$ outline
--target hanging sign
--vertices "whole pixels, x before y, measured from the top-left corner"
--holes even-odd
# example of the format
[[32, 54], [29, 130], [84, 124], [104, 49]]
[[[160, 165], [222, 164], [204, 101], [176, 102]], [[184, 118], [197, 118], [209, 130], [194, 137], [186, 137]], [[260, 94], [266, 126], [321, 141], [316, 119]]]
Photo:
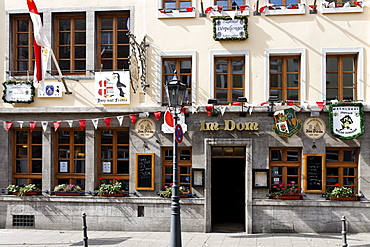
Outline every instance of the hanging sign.
[[152, 119], [148, 118], [141, 118], [136, 122], [135, 127], [135, 131], [140, 138], [144, 139], [148, 139], [154, 136], [154, 135], [156, 131], [156, 125], [154, 121]]
[[15, 81], [7, 81], [3, 83], [4, 88], [3, 92], [3, 96], [2, 98], [5, 103], [32, 103], [34, 100], [35, 91], [34, 86], [33, 86], [31, 81], [23, 81], [19, 82]]
[[45, 82], [45, 84], [43, 90], [42, 89], [38, 89], [38, 97], [51, 97], [49, 98], [56, 97], [62, 97], [62, 82]]
[[130, 104], [130, 79], [128, 71], [114, 71], [112, 72], [99, 72], [95, 74], [95, 93], [96, 103], [101, 104]]
[[284, 110], [276, 111], [274, 114], [275, 124], [273, 125], [273, 129], [277, 135], [290, 138], [291, 137], [300, 131], [302, 127], [302, 121], [296, 118], [295, 112], [293, 108], [289, 108]]
[[308, 138], [313, 139], [318, 139], [324, 136], [326, 132], [326, 125], [323, 119], [322, 119], [318, 117], [311, 117], [307, 119], [306, 119], [303, 124], [303, 129], [304, 133]]
[[213, 21], [214, 23], [214, 40], [218, 41], [229, 40], [246, 40], [248, 36], [247, 28], [247, 24], [248, 20], [246, 16], [237, 16], [233, 19], [229, 17], [226, 17], [222, 16], [220, 17], [214, 17]]
[[363, 105], [360, 103], [337, 103], [329, 106], [329, 112], [330, 132], [332, 135], [341, 139], [352, 139], [356, 138], [364, 133], [363, 116]]

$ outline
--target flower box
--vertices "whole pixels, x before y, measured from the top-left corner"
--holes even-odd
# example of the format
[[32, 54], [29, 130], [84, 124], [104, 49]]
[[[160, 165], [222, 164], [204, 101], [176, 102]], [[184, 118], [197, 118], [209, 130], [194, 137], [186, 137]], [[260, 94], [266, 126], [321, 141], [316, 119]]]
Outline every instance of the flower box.
[[[25, 192], [24, 196], [27, 196], [40, 195], [42, 194], [41, 191], [37, 191], [35, 192]], [[19, 195], [19, 192], [14, 192], [11, 194], [15, 195]]]
[[79, 196], [83, 195], [83, 193], [77, 192], [55, 192], [53, 193], [57, 196]]
[[359, 201], [360, 199], [360, 198], [356, 196], [351, 196], [353, 197], [331, 197], [330, 200], [345, 201]]
[[300, 200], [304, 199], [302, 197], [302, 195], [285, 195], [283, 196], [273, 196], [272, 199], [276, 199], [289, 200]]
[[114, 194], [107, 193], [103, 193], [102, 196], [107, 197], [123, 197], [127, 195], [123, 192], [118, 192], [120, 193], [112, 193]]

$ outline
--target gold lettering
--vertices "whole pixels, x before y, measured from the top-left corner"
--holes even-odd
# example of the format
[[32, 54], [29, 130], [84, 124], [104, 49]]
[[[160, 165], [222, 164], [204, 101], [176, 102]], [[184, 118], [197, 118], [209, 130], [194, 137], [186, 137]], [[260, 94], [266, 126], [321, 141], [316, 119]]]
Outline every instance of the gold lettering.
[[245, 130], [250, 130], [250, 128], [251, 122], [246, 122], [245, 125]]
[[209, 129], [205, 129], [205, 121], [203, 120], [204, 121], [200, 121], [201, 125], [200, 131], [204, 131]]
[[259, 124], [257, 122], [253, 122], [252, 121], [250, 130], [258, 130], [259, 128]]
[[206, 123], [207, 129], [208, 130], [218, 130], [218, 128], [219, 124], [216, 122], [212, 122], [210, 123]]
[[236, 129], [240, 131], [244, 130], [244, 124], [241, 122], [240, 122], [236, 124]]
[[231, 131], [235, 129], [235, 122], [232, 120], [224, 120], [225, 124], [225, 126], [224, 130], [226, 130]]

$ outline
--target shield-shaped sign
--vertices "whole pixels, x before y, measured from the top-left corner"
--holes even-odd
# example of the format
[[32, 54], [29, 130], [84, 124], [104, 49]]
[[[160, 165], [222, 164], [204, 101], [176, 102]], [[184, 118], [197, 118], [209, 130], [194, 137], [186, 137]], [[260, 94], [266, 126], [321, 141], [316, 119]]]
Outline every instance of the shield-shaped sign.
[[283, 109], [285, 110], [276, 111], [274, 114], [275, 124], [273, 125], [273, 129], [277, 135], [290, 138], [291, 137], [300, 131], [302, 127], [302, 121], [296, 118], [296, 116], [295, 112], [293, 108]]
[[329, 119], [330, 125], [330, 131], [332, 135], [341, 139], [352, 139], [356, 138], [364, 133], [363, 114], [363, 105], [360, 103], [336, 103], [338, 104], [333, 104], [329, 106], [329, 111], [330, 115]]

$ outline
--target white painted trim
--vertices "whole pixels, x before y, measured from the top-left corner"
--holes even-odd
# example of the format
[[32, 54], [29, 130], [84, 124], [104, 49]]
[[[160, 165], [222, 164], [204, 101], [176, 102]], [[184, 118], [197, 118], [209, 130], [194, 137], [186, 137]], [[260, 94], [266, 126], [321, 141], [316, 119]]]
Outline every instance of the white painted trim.
[[366, 100], [365, 99], [364, 84], [364, 59], [363, 55], [364, 51], [363, 47], [350, 47], [346, 48], [322, 48], [322, 69], [321, 73], [322, 77], [322, 100], [326, 100], [326, 56], [329, 55], [355, 54], [357, 54], [357, 73], [356, 71], [357, 77], [357, 100], [362, 101]]
[[162, 59], [165, 58], [182, 58], [191, 57], [192, 67], [192, 75], [191, 80], [192, 86], [191, 90], [193, 91], [191, 92], [192, 98], [192, 102], [197, 102], [197, 89], [198, 87], [196, 77], [197, 79], [197, 52], [195, 51], [161, 51], [157, 53], [157, 79], [156, 77], [157, 85], [157, 101], [159, 105], [161, 105], [162, 97]]
[[265, 15], [291, 15], [302, 14], [306, 14], [306, 5], [304, 0], [301, 2], [303, 3], [298, 3], [298, 9], [280, 9], [272, 10], [268, 9], [268, 6], [265, 10]]
[[[158, 19], [173, 18], [195, 18], [196, 16], [196, 10], [194, 7], [192, 12], [180, 12], [176, 13], [174, 12], [162, 13], [158, 10], [161, 9], [162, 9], [163, 3], [163, 1], [161, 0], [157, 0], [157, 17]], [[195, 3], [193, 2], [191, 5], [192, 5]]]
[[307, 88], [306, 81], [307, 72], [306, 49], [304, 48], [290, 48], [286, 49], [266, 49], [265, 64], [265, 97], [266, 101], [268, 100], [269, 96], [269, 78], [270, 68], [269, 66], [270, 56], [281, 55], [289, 56], [294, 55], [300, 55], [301, 58], [300, 63], [301, 64], [300, 69], [300, 101], [302, 102], [306, 101], [306, 86]]
[[232, 57], [233, 56], [244, 56], [245, 60], [245, 69], [244, 90], [244, 94], [247, 98], [250, 103], [250, 80], [249, 81], [250, 75], [250, 69], [249, 71], [250, 65], [250, 59], [249, 50], [211, 50], [210, 53], [210, 71], [211, 69], [210, 78], [210, 93], [209, 91], [210, 98], [214, 98], [214, 79], [215, 81], [214, 74], [214, 59], [215, 57], [228, 56]]

